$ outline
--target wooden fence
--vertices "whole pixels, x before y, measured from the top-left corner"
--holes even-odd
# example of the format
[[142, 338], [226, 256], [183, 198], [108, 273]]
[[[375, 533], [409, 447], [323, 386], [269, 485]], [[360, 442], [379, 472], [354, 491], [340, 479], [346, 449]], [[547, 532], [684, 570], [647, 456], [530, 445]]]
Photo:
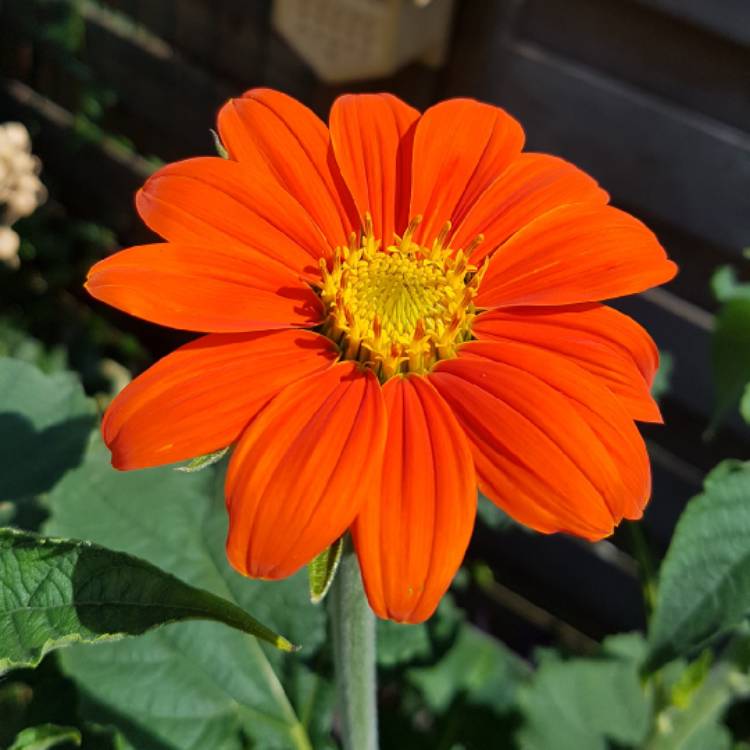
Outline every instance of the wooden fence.
[[[702, 474], [725, 456], [746, 457], [750, 433], [736, 418], [709, 444], [702, 438], [712, 403], [710, 348], [713, 303], [707, 283], [711, 271], [725, 262], [741, 263], [741, 249], [750, 243], [750, 4], [745, 0], [458, 0], [450, 57], [440, 71], [413, 65], [391, 78], [350, 87], [359, 90], [391, 90], [420, 108], [447, 96], [472, 96], [504, 106], [525, 124], [529, 148], [563, 155], [593, 174], [611, 193], [615, 203], [637, 214], [654, 228], [683, 271], [669, 287], [622, 302], [620, 307], [648, 326], [662, 349], [673, 355], [675, 373], [663, 407], [668, 426], [646, 429], [654, 466], [654, 498], [647, 514], [647, 529], [657, 549], [663, 552], [681, 508], [700, 488]], [[53, 33], [65, 0], [0, 0], [0, 120], [17, 117], [33, 126], [36, 148], [72, 210], [113, 227], [124, 244], [145, 236], [132, 208], [132, 193], [154, 165], [151, 155], [166, 161], [211, 151], [210, 129], [218, 106], [228, 97], [254, 85], [275, 86], [303, 100], [323, 116], [342, 88], [324, 85], [270, 28], [270, 3], [263, 0], [81, 0], [78, 26], [66, 30], [80, 40], [76, 53], [84, 68], [64, 63]], [[472, 558], [490, 561], [497, 583], [462, 595], [477, 620], [524, 651], [532, 644], [561, 639], [576, 647], [613, 630], [639, 626], [643, 621], [636, 573], [626, 536], [593, 547], [565, 537], [543, 538], [515, 529], [500, 536], [480, 527], [472, 547]], [[95, 143], [74, 137], [92, 85], [112, 93], [112, 103], [97, 121], [106, 137]]]

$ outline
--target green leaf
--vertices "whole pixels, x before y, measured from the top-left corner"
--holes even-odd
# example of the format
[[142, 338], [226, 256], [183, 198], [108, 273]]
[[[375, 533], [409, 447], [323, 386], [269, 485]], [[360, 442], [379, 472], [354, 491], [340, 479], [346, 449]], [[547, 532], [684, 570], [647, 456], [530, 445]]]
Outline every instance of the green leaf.
[[203, 590], [192, 587], [143, 560], [86, 542], [48, 538], [11, 529], [0, 529], [0, 671], [23, 666], [36, 666], [48, 651], [78, 642], [91, 643], [141, 634], [157, 626], [187, 619], [208, 619], [217, 621], [262, 639], [285, 651], [294, 650], [289, 642], [261, 624], [237, 606]]
[[[87, 718], [117, 727], [137, 750], [241, 750], [244, 736], [252, 738], [255, 747], [309, 749], [310, 734], [316, 730], [303, 704], [293, 705], [283, 684], [302, 679], [310, 670], [298, 659], [261, 646], [256, 640], [211, 622], [187, 622], [159, 629], [137, 638], [85, 648], [73, 647], [60, 653], [63, 670], [75, 680], [82, 694], [82, 711]], [[243, 578], [228, 566], [224, 548], [227, 525], [221, 472], [215, 467], [188, 475], [167, 468], [121, 473], [110, 468], [108, 452], [96, 438], [82, 466], [68, 474], [49, 496], [53, 515], [46, 531], [59, 535], [84, 537], [144, 558], [190, 583], [237, 604], [302, 646], [301, 656], [311, 656], [325, 638], [325, 610], [309, 604], [305, 574], [280, 582], [261, 582]]]
[[675, 706], [682, 709], [688, 708], [696, 692], [703, 684], [709, 672], [713, 659], [712, 651], [705, 649], [699, 657], [685, 667], [670, 689], [671, 697], [671, 703]]
[[638, 672], [639, 661], [625, 654], [618, 647], [608, 650], [606, 646], [601, 658], [561, 660], [559, 656], [550, 654], [543, 661], [531, 681], [521, 692], [521, 701], [524, 723], [519, 733], [520, 747], [524, 750], [606, 750], [614, 743], [628, 746], [641, 747], [649, 729], [651, 716], [651, 703], [641, 686]]
[[718, 268], [714, 273], [711, 279], [711, 287], [714, 295], [719, 302], [726, 302], [732, 299], [742, 298], [746, 298], [750, 299], [750, 284], [740, 282], [735, 269], [732, 266], [726, 265]]
[[26, 362], [37, 367], [43, 372], [48, 373], [58, 372], [67, 369], [67, 357], [66, 350], [60, 345], [48, 350], [41, 341], [30, 336], [22, 328], [13, 326], [7, 319], [0, 319], [0, 357], [8, 357]]
[[736, 297], [728, 300], [717, 314], [712, 346], [712, 352], [716, 395], [714, 412], [711, 427], [715, 428], [727, 414], [736, 407], [750, 379], [750, 297]]
[[723, 750], [731, 747], [731, 735], [720, 723], [728, 708], [736, 699], [746, 697], [750, 689], [750, 682], [747, 676], [749, 642], [746, 635], [737, 639], [722, 653], [721, 657], [693, 688], [689, 695], [676, 695], [675, 691], [703, 670], [708, 657], [704, 656], [686, 667], [683, 660], [671, 663], [659, 674], [663, 682], [673, 680], [671, 688], [672, 704], [665, 706], [655, 719], [652, 733], [645, 750]]
[[659, 736], [650, 743], [647, 750], [730, 750], [732, 746], [732, 736], [727, 728], [718, 723], [714, 722], [701, 727], [686, 736], [675, 736], [671, 734]]
[[437, 654], [445, 651], [451, 641], [455, 639], [458, 628], [462, 621], [462, 613], [457, 608], [450, 594], [446, 594], [442, 599], [434, 616], [424, 623], [416, 624], [406, 624], [377, 619], [377, 662], [380, 667], [391, 668], [417, 662], [427, 663], [435, 659]]
[[528, 675], [529, 669], [518, 657], [496, 640], [479, 631], [476, 627], [467, 624], [461, 627], [455, 643], [434, 666], [411, 668], [406, 673], [407, 682], [417, 688], [423, 696], [428, 707], [436, 713], [443, 713], [458, 695], [464, 696], [464, 705], [486, 706], [499, 714], [516, 705], [518, 690], [522, 680]]
[[217, 451], [191, 459], [186, 465], [177, 467], [175, 470], [186, 473], [193, 473], [209, 467], [219, 462], [225, 456], [229, 449], [228, 446]]
[[320, 603], [326, 596], [335, 577], [341, 558], [344, 540], [343, 535], [327, 549], [318, 555], [308, 566], [308, 576], [310, 596], [310, 601], [314, 604]]
[[649, 631], [650, 653], [648, 668], [655, 669], [675, 657], [693, 652], [716, 636], [741, 623], [750, 612], [750, 463], [725, 462], [707, 477], [703, 494], [691, 500], [679, 521], [661, 570], [657, 600]]
[[740, 413], [742, 417], [746, 422], [750, 424], [750, 383], [745, 388], [745, 389], [741, 398], [740, 405]]
[[660, 351], [659, 356], [659, 366], [654, 378], [651, 388], [652, 397], [659, 400], [670, 392], [671, 385], [671, 380], [674, 367], [674, 363], [673, 358], [670, 352]]
[[66, 471], [80, 463], [91, 431], [94, 426], [96, 410], [93, 401], [86, 398], [77, 377], [70, 373], [44, 374], [31, 364], [7, 358], [0, 358], [0, 496], [0, 500], [11, 500], [35, 495], [49, 490]]
[[9, 750], [47, 750], [63, 743], [70, 743], [81, 746], [81, 734], [76, 728], [59, 726], [48, 724], [26, 729], [19, 733]]
[[[497, 641], [466, 622], [452, 622], [450, 643], [436, 644], [437, 633], [429, 632], [433, 647], [413, 656], [418, 659], [405, 669], [382, 673], [380, 679], [382, 694], [388, 698], [381, 702], [380, 726], [383, 748], [407, 748], [411, 750], [503, 748], [509, 750], [517, 747], [512, 736], [517, 724], [517, 695], [520, 684], [528, 677], [529, 668], [520, 658]], [[402, 626], [403, 632], [424, 632], [417, 626]], [[426, 624], [446, 619], [446, 615], [440, 612]]]

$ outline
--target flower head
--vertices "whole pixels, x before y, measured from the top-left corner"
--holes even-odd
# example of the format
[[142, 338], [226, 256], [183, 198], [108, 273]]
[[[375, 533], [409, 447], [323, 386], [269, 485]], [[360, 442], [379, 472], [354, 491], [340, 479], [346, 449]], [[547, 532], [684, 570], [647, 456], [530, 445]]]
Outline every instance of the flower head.
[[155, 323], [208, 334], [168, 355], [125, 388], [106, 413], [102, 430], [117, 469], [133, 469], [184, 460], [234, 445], [225, 486], [230, 525], [226, 551], [234, 567], [248, 575], [275, 579], [290, 575], [351, 529], [371, 606], [381, 616], [412, 623], [430, 617], [463, 558], [474, 524], [477, 487], [518, 521], [542, 532], [564, 531], [594, 540], [607, 536], [622, 518], [639, 518], [650, 494], [650, 464], [634, 420], [661, 421], [649, 390], [657, 365], [657, 349], [642, 327], [601, 302], [667, 282], [677, 271], [651, 232], [633, 217], [608, 205], [608, 195], [575, 166], [551, 156], [524, 152], [522, 127], [502, 109], [466, 99], [444, 101], [421, 114], [389, 94], [343, 96], [334, 103], [328, 128], [304, 106], [280, 93], [260, 88], [224, 105], [218, 128], [230, 159], [197, 158], [166, 166], [149, 179], [136, 198], [141, 216], [166, 242], [126, 249], [92, 267], [86, 286], [96, 298]]

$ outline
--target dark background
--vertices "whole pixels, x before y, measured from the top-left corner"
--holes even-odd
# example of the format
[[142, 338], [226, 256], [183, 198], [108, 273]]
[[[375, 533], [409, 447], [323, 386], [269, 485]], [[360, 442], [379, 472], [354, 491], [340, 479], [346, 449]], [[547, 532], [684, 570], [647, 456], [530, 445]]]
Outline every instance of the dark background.
[[[646, 516], [646, 532], [657, 554], [662, 554], [684, 502], [699, 491], [704, 473], [724, 457], [747, 458], [750, 432], [733, 419], [709, 441], [704, 436], [714, 404], [710, 353], [714, 303], [708, 283], [713, 269], [729, 262], [742, 269], [742, 248], [750, 243], [750, 3], [746, 0], [457, 0], [448, 61], [438, 71], [414, 63], [388, 79], [338, 86], [325, 85], [270, 27], [270, 3], [265, 0], [102, 0], [98, 3], [57, 0], [0, 0], [0, 122], [17, 118], [30, 128], [58, 216], [95, 222], [114, 232], [109, 249], [149, 238], [134, 212], [132, 194], [159, 162], [212, 152], [211, 129], [217, 109], [227, 98], [253, 86], [274, 86], [300, 99], [325, 117], [332, 100], [344, 90], [389, 90], [420, 108], [450, 96], [472, 96], [503, 106], [525, 125], [528, 149], [563, 155], [594, 175], [611, 194], [614, 203], [636, 214], [655, 230], [682, 272], [669, 286], [616, 304], [647, 326], [674, 366], [663, 404], [666, 426], [646, 428], [654, 469], [654, 496]], [[558, 642], [580, 651], [607, 633], [638, 627], [644, 619], [629, 530], [621, 529], [612, 542], [591, 546], [566, 537], [543, 538], [515, 528], [501, 535], [480, 524], [470, 551], [470, 561], [489, 563], [496, 580], [467, 586], [459, 596], [474, 620], [525, 653], [533, 645]], [[58, 292], [82, 321], [93, 313], [143, 344], [126, 363], [138, 370], [179, 343], [179, 336], [89, 305], [79, 287], [88, 258], [78, 256]], [[32, 331], [50, 344], [69, 334], [34, 313]], [[115, 347], [110, 337], [102, 336], [101, 348]]]

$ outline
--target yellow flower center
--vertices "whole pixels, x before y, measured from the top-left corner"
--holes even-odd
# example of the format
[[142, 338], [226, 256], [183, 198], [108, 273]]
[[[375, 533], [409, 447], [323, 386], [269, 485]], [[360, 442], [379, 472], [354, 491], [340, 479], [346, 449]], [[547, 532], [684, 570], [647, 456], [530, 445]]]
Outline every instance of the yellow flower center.
[[397, 373], [415, 372], [426, 373], [439, 360], [455, 356], [457, 346], [471, 337], [470, 326], [476, 310], [472, 303], [483, 271], [467, 262], [467, 257], [481, 236], [468, 249], [455, 251], [443, 245], [451, 227], [448, 222], [429, 248], [411, 241], [421, 217], [413, 219], [403, 236], [394, 238], [394, 243], [383, 249], [373, 235], [371, 220], [367, 216], [360, 242], [354, 234], [348, 247], [336, 248], [331, 266], [321, 260], [322, 281], [320, 295], [327, 309], [327, 318], [322, 331], [338, 344], [345, 358], [370, 364], [383, 382]]

